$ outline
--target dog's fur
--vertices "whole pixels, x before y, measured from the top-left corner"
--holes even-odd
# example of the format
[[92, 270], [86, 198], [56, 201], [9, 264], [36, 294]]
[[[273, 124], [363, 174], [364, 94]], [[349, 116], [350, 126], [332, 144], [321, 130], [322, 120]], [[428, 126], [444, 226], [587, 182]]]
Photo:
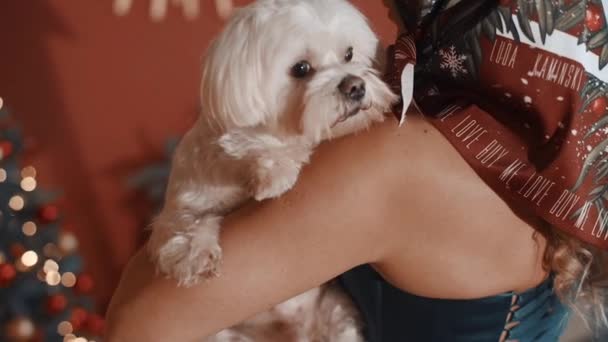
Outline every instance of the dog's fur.
[[[373, 65], [379, 43], [362, 14], [345, 0], [260, 0], [235, 12], [218, 38], [212, 43], [205, 58], [201, 86], [201, 115], [190, 131], [184, 136], [176, 150], [163, 209], [153, 223], [148, 250], [159, 271], [178, 280], [181, 285], [192, 285], [205, 278], [218, 274], [222, 251], [219, 242], [221, 217], [252, 197], [258, 200], [280, 196], [294, 185], [303, 164], [307, 163], [314, 147], [322, 141], [358, 131], [367, 127], [374, 121], [382, 121], [387, 110], [396, 97], [380, 79]], [[324, 308], [333, 326], [340, 326], [335, 317], [353, 317], [347, 303], [326, 309], [327, 303], [347, 302], [339, 291], [330, 288], [312, 290], [300, 298], [314, 298], [316, 309]], [[339, 85], [348, 75], [360, 77], [365, 83], [365, 97], [354, 101], [339, 90]], [[312, 67], [312, 72], [304, 78], [293, 77], [292, 66], [305, 59]], [[279, 305], [274, 313], [290, 321]], [[352, 61], [344, 58], [350, 46], [353, 52]], [[316, 323], [309, 323], [314, 331], [324, 330]], [[285, 309], [298, 301], [290, 303], [282, 304]], [[263, 313], [258, 319], [269, 320]], [[297, 341], [311, 341], [298, 337]]]

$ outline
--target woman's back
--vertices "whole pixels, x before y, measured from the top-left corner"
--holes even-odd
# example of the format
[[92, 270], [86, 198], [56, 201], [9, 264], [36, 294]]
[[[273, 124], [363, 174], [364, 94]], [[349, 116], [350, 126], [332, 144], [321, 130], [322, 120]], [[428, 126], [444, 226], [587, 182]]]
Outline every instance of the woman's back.
[[[535, 233], [535, 229], [515, 214], [475, 173], [439, 132], [423, 118], [415, 114], [410, 114], [406, 125], [399, 128], [392, 122], [386, 122], [370, 133], [378, 140], [373, 146], [384, 146], [382, 150], [388, 154], [403, 153], [403, 161], [395, 162], [416, 166], [407, 168], [415, 171], [403, 175], [403, 184], [394, 188], [395, 194], [388, 193], [390, 210], [404, 212], [403, 216], [395, 216], [380, 222], [385, 229], [393, 230], [391, 236], [400, 236], [391, 243], [390, 259], [373, 266], [392, 284], [406, 291], [420, 296], [457, 299], [478, 298], [510, 291], [523, 291], [539, 284], [548, 276], [542, 266], [545, 243], [543, 236]], [[405, 142], [402, 146], [391, 146]], [[405, 194], [402, 189], [409, 189]]]
[[521, 341], [556, 341], [568, 321], [568, 311], [553, 292], [553, 280], [542, 266], [546, 240], [530, 224], [519, 217], [483, 182], [443, 137], [427, 122], [417, 114], [410, 114], [407, 125], [401, 128], [388, 124], [378, 127], [377, 146], [384, 146], [383, 151], [400, 148], [390, 145], [402, 139], [389, 138], [394, 134], [407, 134], [407, 145], [401, 147], [404, 163], [413, 163], [418, 171], [404, 175], [403, 184], [395, 188], [397, 192], [389, 195], [390, 212], [399, 212], [399, 207], [406, 206], [403, 216], [396, 215], [384, 220], [382, 231], [388, 230], [393, 242], [387, 257], [381, 263], [356, 268], [340, 276], [340, 283], [354, 299], [364, 317], [367, 337], [370, 342], [393, 341], [493, 341], [513, 339]]

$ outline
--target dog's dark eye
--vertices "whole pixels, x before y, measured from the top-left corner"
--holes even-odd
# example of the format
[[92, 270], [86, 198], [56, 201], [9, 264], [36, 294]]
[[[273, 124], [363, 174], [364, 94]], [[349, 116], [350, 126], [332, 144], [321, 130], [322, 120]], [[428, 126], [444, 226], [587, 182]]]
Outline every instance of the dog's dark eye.
[[349, 47], [344, 57], [344, 58], [346, 62], [350, 62], [353, 58], [353, 48], [351, 47]]
[[312, 68], [309, 62], [305, 61], [301, 61], [292, 66], [291, 71], [291, 75], [296, 78], [303, 78], [305, 77], [311, 72]]

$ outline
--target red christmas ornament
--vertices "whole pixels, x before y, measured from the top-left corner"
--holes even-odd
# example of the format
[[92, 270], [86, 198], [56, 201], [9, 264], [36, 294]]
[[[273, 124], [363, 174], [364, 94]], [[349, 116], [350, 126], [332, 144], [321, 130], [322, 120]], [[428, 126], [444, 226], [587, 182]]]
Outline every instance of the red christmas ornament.
[[67, 299], [64, 295], [60, 294], [54, 294], [56, 295], [51, 295], [47, 300], [47, 308], [48, 312], [52, 314], [56, 314], [60, 313], [66, 309], [68, 303]]
[[0, 141], [0, 160], [1, 160], [11, 155], [11, 154], [13, 150], [13, 145], [10, 141], [2, 140], [4, 141]]
[[58, 208], [54, 205], [50, 204], [47, 204], [40, 208], [38, 214], [39, 220], [43, 223], [49, 223], [57, 220], [59, 216], [59, 212]]
[[596, 115], [600, 115], [605, 113], [608, 103], [607, 98], [604, 96], [600, 96], [602, 97], [599, 97], [593, 101], [590, 107], [591, 112]]
[[74, 331], [77, 331], [81, 329], [85, 323], [87, 319], [88, 315], [86, 310], [77, 307], [77, 308], [72, 309], [71, 315], [70, 318], [70, 322], [72, 325]]
[[596, 5], [591, 4], [587, 6], [585, 17], [585, 25], [590, 32], [596, 32], [603, 28], [604, 24], [604, 19], [602, 13], [602, 8]]
[[103, 335], [103, 334], [105, 327], [105, 323], [104, 318], [97, 314], [89, 314], [86, 321], [86, 327], [88, 331], [95, 335]]
[[35, 333], [33, 339], [32, 337], [31, 342], [45, 342], [45, 336], [43, 330], [39, 329], [37, 329]]
[[20, 258], [26, 250], [24, 246], [18, 243], [15, 243], [10, 246], [10, 254], [16, 259]]
[[0, 286], [5, 286], [9, 284], [16, 276], [16, 271], [13, 265], [12, 264], [4, 263], [0, 263]]
[[85, 273], [83, 273], [79, 275], [78, 274], [77, 279], [74, 288], [77, 293], [83, 294], [88, 293], [92, 290], [94, 286], [94, 282], [91, 276]]

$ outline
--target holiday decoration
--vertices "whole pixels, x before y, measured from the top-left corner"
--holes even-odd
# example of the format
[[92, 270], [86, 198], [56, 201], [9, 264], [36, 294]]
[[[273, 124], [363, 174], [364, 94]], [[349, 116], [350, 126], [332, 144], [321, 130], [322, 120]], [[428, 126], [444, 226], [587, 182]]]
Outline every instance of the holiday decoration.
[[1, 265], [0, 263], [0, 286], [2, 287], [6, 287], [12, 282], [16, 275], [16, 271], [14, 266], [11, 264], [6, 263], [2, 263]]
[[4, 328], [6, 333], [5, 332], [5, 336], [10, 340], [21, 341], [26, 340], [34, 336], [35, 332], [35, 327], [32, 321], [26, 318], [20, 317], [15, 319], [8, 322], [7, 323]]
[[[196, 19], [199, 15], [200, 9], [200, 0], [149, 0], [149, 12], [150, 18], [154, 21], [161, 21], [166, 17], [170, 3], [181, 7], [185, 17], [190, 20]], [[233, 7], [232, 0], [214, 0], [216, 11], [220, 18], [226, 19], [232, 13]], [[119, 16], [124, 16], [129, 12], [133, 4], [133, 0], [114, 0], [113, 7], [114, 13]]]
[[86, 310], [81, 308], [76, 307], [72, 310], [71, 315], [69, 321], [71, 325], [71, 327], [75, 330], [80, 330], [86, 322], [87, 316], [88, 315]]
[[461, 74], [467, 74], [468, 72], [464, 64], [468, 56], [462, 54], [458, 54], [454, 45], [448, 48], [439, 50], [439, 54], [441, 58], [440, 68], [449, 71], [449, 72], [453, 78], [457, 78]]
[[[461, 49], [468, 52], [462, 55], [456, 53], [450, 46], [438, 46], [444, 52], [439, 55], [441, 68], [448, 69], [451, 75], [462, 73], [462, 61], [466, 66], [466, 70], [471, 78], [478, 79], [480, 67], [483, 61], [482, 49], [479, 42], [482, 36], [493, 43], [499, 34], [504, 35], [511, 35], [515, 41], [527, 40], [534, 43], [545, 43], [547, 36], [552, 35], [555, 29], [577, 37], [579, 44], [585, 44], [587, 49], [592, 51], [598, 55], [598, 66], [601, 70], [608, 62], [608, 30], [601, 0], [576, 1], [572, 2], [539, 0], [501, 0], [498, 6], [482, 19], [471, 29], [463, 33], [462, 38], [456, 43], [450, 39], [450, 44], [455, 45], [456, 50]], [[446, 18], [442, 23], [442, 27], [459, 26], [461, 19], [469, 17], [474, 18], [473, 13], [489, 2], [480, 1], [471, 6], [464, 6], [460, 13]], [[537, 34], [533, 32], [533, 21], [538, 25]]]
[[87, 316], [86, 322], [86, 326], [88, 330], [95, 334], [99, 335], [103, 333], [105, 322], [103, 318], [97, 314], [91, 314]]
[[77, 277], [75, 285], [75, 290], [79, 293], [83, 294], [90, 293], [94, 286], [94, 284], [91, 276], [87, 274], [82, 274]]
[[[594, 186], [589, 193], [586, 202], [590, 206], [584, 205], [572, 214], [572, 218], [582, 218], [589, 211], [591, 206], [595, 207], [600, 213], [606, 211], [606, 198], [608, 195], [608, 185], [606, 181], [608, 178], [608, 156], [605, 154], [608, 149], [608, 140], [606, 136], [608, 124], [608, 115], [607, 110], [608, 102], [607, 98], [608, 94], [608, 83], [604, 82], [591, 74], [587, 72], [587, 80], [580, 92], [580, 95], [582, 103], [579, 110], [579, 114], [582, 115], [589, 111], [598, 116], [598, 120], [589, 126], [588, 130], [584, 134], [577, 147], [577, 150], [585, 149], [583, 165], [579, 175], [573, 187], [574, 192], [581, 187], [588, 177], [593, 177]], [[595, 166], [597, 172], [591, 172]]]
[[58, 219], [58, 208], [52, 204], [48, 204], [41, 207], [38, 213], [39, 217], [39, 220], [44, 223], [49, 223], [54, 221]]
[[52, 314], [56, 314], [61, 312], [65, 309], [67, 305], [67, 301], [66, 297], [62, 294], [54, 294], [49, 297], [47, 301], [47, 308], [49, 313]]
[[233, 10], [233, 5], [232, 0], [214, 0], [215, 4], [216, 10], [220, 18], [226, 19], [229, 17]]
[[606, 112], [606, 108], [608, 104], [607, 101], [606, 96], [600, 96], [593, 101], [590, 106], [590, 109], [593, 114], [600, 115], [605, 113]]
[[169, 139], [165, 147], [165, 152], [163, 158], [145, 167], [129, 179], [128, 183], [131, 188], [143, 193], [146, 197], [153, 205], [156, 210], [160, 209], [163, 201], [165, 191], [169, 177], [170, 171], [171, 158], [179, 140], [177, 139]]
[[77, 250], [77, 241], [74, 235], [65, 229], [61, 220], [62, 214], [53, 194], [41, 189], [36, 180], [37, 172], [33, 166], [22, 167], [18, 158], [23, 149], [20, 133], [11, 123], [6, 110], [0, 109], [0, 318], [0, 342], [21, 342], [100, 341], [103, 333], [103, 318], [93, 311], [93, 303], [90, 296], [94, 283], [90, 275], [82, 272], [82, 261]]
[[0, 141], [0, 159], [2, 159], [10, 156], [11, 153], [13, 148], [11, 142], [9, 141]]
[[601, 6], [595, 5], [590, 3], [587, 7], [585, 14], [585, 25], [587, 29], [591, 32], [596, 32], [604, 27], [604, 20]]

